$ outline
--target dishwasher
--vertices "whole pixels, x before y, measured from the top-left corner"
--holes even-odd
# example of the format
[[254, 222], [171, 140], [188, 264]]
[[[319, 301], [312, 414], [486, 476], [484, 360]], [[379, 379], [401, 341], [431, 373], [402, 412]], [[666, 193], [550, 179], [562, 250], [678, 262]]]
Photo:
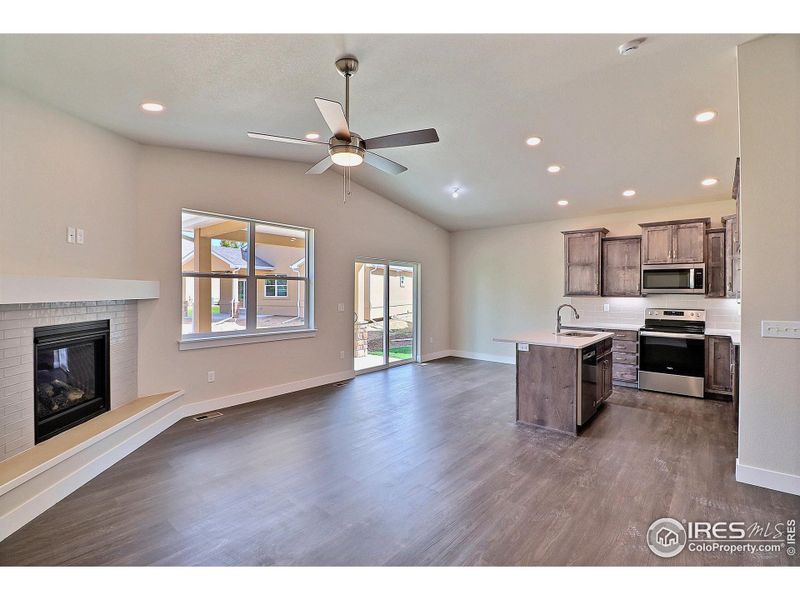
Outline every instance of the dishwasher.
[[582, 350], [581, 355], [581, 375], [580, 394], [577, 409], [577, 424], [581, 426], [588, 422], [595, 414], [600, 406], [611, 393], [612, 389], [611, 378], [612, 341], [610, 337]]

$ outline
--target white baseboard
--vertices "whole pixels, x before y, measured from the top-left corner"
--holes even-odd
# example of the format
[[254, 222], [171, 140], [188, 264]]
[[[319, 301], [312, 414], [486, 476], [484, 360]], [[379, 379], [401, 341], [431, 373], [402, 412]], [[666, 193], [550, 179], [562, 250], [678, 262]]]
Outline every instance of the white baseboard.
[[49, 508], [178, 421], [188, 416], [325, 385], [353, 378], [355, 372], [350, 370], [207, 400], [190, 402], [182, 395], [173, 402], [160, 407], [144, 417], [129, 423], [94, 443], [53, 464], [0, 496], [0, 542]]
[[244, 392], [212, 399], [194, 402], [186, 402], [183, 408], [183, 413], [180, 418], [210, 411], [252, 402], [285, 394], [330, 384], [350, 379], [356, 375], [354, 369], [321, 376]]
[[441, 351], [434, 352], [427, 354], [423, 354], [421, 358], [421, 362], [426, 362], [443, 358], [447, 357], [452, 355], [453, 350], [443, 350]]
[[742, 464], [737, 457], [736, 468], [736, 480], [739, 482], [796, 495], [800, 495], [800, 476]]
[[497, 355], [485, 353], [480, 353], [458, 350], [452, 350], [451, 355], [457, 357], [478, 360], [508, 364], [515, 364], [516, 360], [514, 356]]

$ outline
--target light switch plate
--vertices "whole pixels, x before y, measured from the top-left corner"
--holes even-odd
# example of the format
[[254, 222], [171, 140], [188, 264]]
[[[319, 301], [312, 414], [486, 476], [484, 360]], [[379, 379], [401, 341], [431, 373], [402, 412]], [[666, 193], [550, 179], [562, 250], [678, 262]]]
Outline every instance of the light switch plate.
[[68, 227], [67, 230], [67, 243], [69, 243], [74, 244], [76, 240], [76, 231], [74, 227]]
[[529, 350], [529, 344], [525, 343], [519, 343], [518, 346], [518, 350], [524, 352], [530, 351]]
[[339, 303], [337, 307], [338, 312], [344, 312], [345, 310], [345, 304], [343, 303]]
[[761, 321], [761, 333], [762, 337], [789, 338], [796, 338], [800, 339], [800, 321]]
[[77, 228], [76, 231], [76, 243], [79, 244], [84, 244], [84, 238], [85, 240], [84, 231], [82, 228]]

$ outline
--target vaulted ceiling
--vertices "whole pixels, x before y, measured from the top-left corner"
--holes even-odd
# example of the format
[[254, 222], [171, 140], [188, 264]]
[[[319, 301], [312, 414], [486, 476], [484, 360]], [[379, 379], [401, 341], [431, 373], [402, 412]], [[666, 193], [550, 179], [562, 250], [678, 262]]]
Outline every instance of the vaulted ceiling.
[[[729, 198], [737, 146], [736, 46], [754, 36], [732, 35], [654, 35], [634, 54], [620, 57], [616, 46], [640, 34], [600, 35], [0, 35], [0, 80], [81, 118], [139, 142], [300, 161], [310, 165], [324, 156], [324, 149], [252, 140], [244, 134], [249, 129], [302, 138], [310, 130], [329, 135], [312, 98], [319, 96], [343, 101], [344, 82], [332, 64], [341, 54], [355, 54], [362, 64], [351, 85], [351, 129], [366, 137], [429, 127], [439, 130], [439, 144], [384, 150], [379, 153], [410, 168], [396, 177], [362, 166], [352, 170], [352, 179], [448, 229], [454, 230]], [[138, 107], [146, 99], [166, 104], [163, 114], [145, 114]], [[708, 108], [718, 112], [718, 118], [706, 124], [695, 123], [693, 115]], [[702, 187], [699, 182], [709, 176], [721, 180], [715, 187]], [[534, 148], [524, 143], [532, 135], [544, 140]], [[546, 172], [551, 163], [563, 167], [557, 175]], [[632, 199], [620, 195], [625, 188], [638, 191]], [[555, 204], [560, 198], [570, 201], [565, 208]], [[460, 187], [458, 199], [451, 196], [453, 187]]]

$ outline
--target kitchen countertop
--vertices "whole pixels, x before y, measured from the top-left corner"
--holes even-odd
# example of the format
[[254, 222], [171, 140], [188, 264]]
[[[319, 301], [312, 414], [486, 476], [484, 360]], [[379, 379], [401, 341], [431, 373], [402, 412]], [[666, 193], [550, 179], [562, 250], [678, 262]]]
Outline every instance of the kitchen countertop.
[[741, 331], [737, 329], [721, 329], [707, 328], [705, 331], [705, 335], [719, 336], [723, 336], [730, 337], [734, 345], [741, 345]]
[[622, 330], [637, 331], [644, 326], [643, 322], [636, 324], [626, 323], [628, 324], [607, 322], [596, 322], [582, 321], [576, 322], [564, 323], [562, 327], [588, 328], [611, 329]]
[[613, 337], [613, 333], [605, 332], [601, 332], [589, 337], [572, 337], [561, 335], [557, 335], [551, 330], [529, 330], [506, 336], [499, 336], [492, 339], [497, 342], [505, 342], [509, 343], [556, 347], [574, 349], [581, 349], [594, 344], [602, 340]]

